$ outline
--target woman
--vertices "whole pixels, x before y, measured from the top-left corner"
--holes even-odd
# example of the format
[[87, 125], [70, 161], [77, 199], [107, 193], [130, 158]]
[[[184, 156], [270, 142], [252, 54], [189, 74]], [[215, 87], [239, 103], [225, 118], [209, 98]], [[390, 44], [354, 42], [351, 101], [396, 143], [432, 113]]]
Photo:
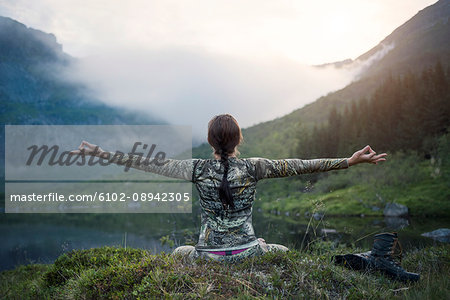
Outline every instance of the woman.
[[285, 246], [273, 244], [267, 244], [264, 240], [255, 236], [252, 224], [252, 206], [255, 195], [255, 188], [258, 181], [262, 179], [293, 176], [305, 173], [322, 172], [331, 170], [342, 169], [361, 163], [377, 163], [385, 160], [386, 153], [378, 155], [368, 146], [354, 153], [350, 158], [330, 159], [315, 159], [311, 160], [291, 159], [272, 160], [261, 158], [238, 159], [237, 147], [242, 141], [241, 130], [236, 120], [229, 114], [215, 116], [208, 124], [208, 141], [214, 152], [215, 159], [167, 160], [164, 165], [148, 164], [143, 164], [137, 161], [138, 157], [130, 157], [126, 155], [122, 158], [118, 158], [92, 144], [83, 141], [78, 150], [72, 153], [84, 153], [99, 156], [110, 155], [112, 162], [119, 164], [125, 164], [128, 160], [132, 160], [131, 167], [171, 177], [185, 179], [194, 183], [200, 195], [201, 217], [201, 226], [199, 240], [196, 246], [182, 246], [175, 249], [173, 254], [182, 254], [191, 260], [200, 257], [204, 257], [222, 261], [234, 262], [246, 257], [264, 254], [268, 251], [288, 251]]

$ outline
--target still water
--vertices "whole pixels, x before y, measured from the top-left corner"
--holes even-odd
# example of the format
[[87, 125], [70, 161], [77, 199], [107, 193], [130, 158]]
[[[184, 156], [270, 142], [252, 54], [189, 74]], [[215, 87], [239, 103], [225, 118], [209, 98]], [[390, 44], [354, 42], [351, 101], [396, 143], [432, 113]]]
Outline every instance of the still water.
[[[87, 249], [95, 247], [108, 246], [143, 248], [155, 253], [172, 251], [173, 247], [161, 244], [160, 237], [166, 236], [175, 242], [175, 246], [195, 241], [199, 222], [197, 214], [127, 214], [105, 215], [81, 214], [59, 215], [37, 214], [31, 215], [1, 214], [0, 219], [1, 240], [0, 253], [0, 270], [10, 269], [20, 264], [39, 263], [52, 263], [59, 255], [74, 249]], [[420, 235], [439, 228], [450, 228], [450, 220], [430, 218], [390, 219], [372, 217], [316, 218], [301, 216], [272, 215], [254, 211], [253, 221], [257, 237], [264, 237], [268, 243], [279, 243], [295, 249], [305, 249], [311, 241], [323, 239], [355, 246], [369, 250], [371, 246], [373, 234], [386, 231], [398, 231], [400, 241], [406, 251], [414, 247], [420, 247], [441, 243]]]

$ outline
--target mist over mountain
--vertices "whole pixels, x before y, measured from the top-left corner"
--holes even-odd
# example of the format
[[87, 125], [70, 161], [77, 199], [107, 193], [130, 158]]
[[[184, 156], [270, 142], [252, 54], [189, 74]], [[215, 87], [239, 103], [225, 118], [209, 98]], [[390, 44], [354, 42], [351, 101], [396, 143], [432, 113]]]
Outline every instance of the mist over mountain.
[[[314, 126], [319, 126], [327, 122], [330, 112], [334, 109], [341, 112], [352, 103], [371, 97], [375, 90], [391, 76], [404, 76], [409, 73], [420, 74], [427, 68], [433, 68], [437, 62], [441, 64], [444, 70], [448, 70], [450, 66], [450, 0], [441, 0], [419, 12], [408, 21], [396, 29], [376, 46], [353, 61], [347, 60], [338, 63], [326, 64], [317, 67], [328, 67], [332, 65], [343, 69], [352, 67], [356, 64], [365, 65], [358, 74], [359, 79], [352, 82], [344, 88], [319, 98], [314, 102], [294, 111], [288, 115], [244, 129], [243, 132], [245, 141], [240, 150], [244, 156], [266, 156], [275, 158], [292, 156], [298, 142], [298, 134], [302, 131], [311, 132]], [[208, 157], [211, 151], [207, 144], [194, 150], [194, 155], [198, 157]], [[374, 59], [373, 63], [367, 64], [367, 60]], [[386, 52], [378, 58], [377, 53]]]
[[[449, 19], [450, 11], [450, 5], [449, 1], [442, 0], [420, 11], [412, 18], [396, 29], [377, 45], [354, 60], [348, 59], [342, 61], [323, 64], [316, 67], [334, 66], [340, 68], [346, 68], [353, 67], [358, 64], [364, 64], [368, 67], [364, 68], [359, 76], [363, 77], [381, 76], [387, 73], [394, 75], [420, 71], [433, 64], [438, 60], [444, 63], [450, 61], [449, 41], [450, 31]], [[366, 63], [371, 59], [376, 60], [376, 63]], [[377, 53], [382, 54], [377, 58]]]
[[[294, 137], [300, 127], [308, 128], [326, 121], [331, 110], [336, 106], [340, 111], [347, 105], [362, 98], [370, 96], [389, 74], [394, 75], [421, 72], [425, 67], [434, 65], [439, 60], [446, 69], [450, 60], [449, 47], [449, 1], [440, 1], [423, 10], [388, 36], [376, 46], [356, 59], [312, 67], [300, 65], [284, 59], [264, 64], [211, 54], [197, 49], [164, 49], [152, 52], [138, 51], [123, 52], [119, 49], [98, 57], [75, 59], [64, 53], [54, 35], [30, 28], [12, 19], [0, 17], [0, 97], [2, 104], [0, 112], [4, 124], [148, 124], [161, 123], [162, 118], [171, 123], [186, 124], [195, 123], [194, 129], [203, 137], [207, 121], [215, 114], [229, 112], [236, 116], [243, 126], [246, 140], [242, 148], [243, 154], [278, 156], [288, 156], [296, 141]], [[295, 110], [290, 114], [250, 127], [255, 123], [285, 114], [288, 110]]]
[[[62, 45], [58, 44], [54, 35], [30, 28], [12, 19], [0, 16], [0, 116], [2, 124], [23, 125], [38, 125], [109, 124], [161, 124], [163, 119], [151, 116], [147, 113], [119, 108], [104, 104], [94, 96], [87, 86], [68, 80], [66, 74], [68, 69], [76, 60], [63, 52]], [[0, 177], [4, 177], [4, 148], [5, 138], [4, 125], [0, 129]]]
[[68, 67], [77, 60], [63, 52], [62, 45], [58, 44], [54, 35], [30, 28], [9, 18], [0, 17], [0, 99], [2, 104], [0, 115], [3, 124], [144, 124], [161, 123], [161, 120], [143, 113], [132, 111], [126, 111], [106, 105], [93, 96], [85, 85], [66, 80], [64, 75]]
[[119, 124], [152, 123], [157, 118], [172, 124], [193, 125], [194, 144], [205, 141], [206, 124], [214, 114], [231, 113], [239, 119], [241, 126], [246, 127], [284, 115], [320, 97], [348, 85], [366, 67], [382, 57], [390, 48], [382, 49], [363, 61], [354, 62], [342, 68], [333, 63], [319, 68], [306, 65], [281, 57], [263, 61], [257, 59], [241, 58], [208, 52], [203, 49], [184, 47], [151, 50], [141, 49], [106, 49], [96, 56], [75, 59], [65, 54], [54, 36], [27, 27], [10, 19], [3, 18], [2, 53], [5, 57], [0, 70], [4, 75], [0, 87], [8, 104], [3, 111], [4, 122], [27, 124]]
[[170, 124], [192, 124], [194, 139], [205, 141], [207, 123], [215, 114], [230, 113], [236, 116], [242, 126], [246, 127], [281, 116], [332, 91], [339, 89], [351, 82], [358, 70], [354, 68], [338, 69], [332, 66], [319, 69], [281, 57], [264, 60], [208, 52], [204, 49], [188, 47], [170, 47], [161, 49], [138, 49], [130, 48], [105, 50], [101, 54], [80, 59], [73, 67], [69, 75], [74, 81], [83, 83], [90, 87], [101, 100], [108, 104], [131, 107], [145, 111], [154, 111], [165, 117]]

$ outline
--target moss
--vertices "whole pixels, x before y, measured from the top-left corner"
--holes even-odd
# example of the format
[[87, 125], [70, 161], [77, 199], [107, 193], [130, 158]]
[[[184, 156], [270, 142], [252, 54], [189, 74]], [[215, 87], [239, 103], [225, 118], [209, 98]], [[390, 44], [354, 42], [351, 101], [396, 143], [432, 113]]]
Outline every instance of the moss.
[[407, 270], [420, 272], [423, 278], [417, 283], [403, 283], [390, 280], [381, 274], [353, 271], [334, 265], [330, 258], [336, 254], [359, 250], [346, 248], [341, 245], [335, 246], [331, 243], [315, 242], [303, 252], [293, 251], [286, 253], [269, 253], [263, 256], [248, 259], [238, 264], [230, 265], [198, 259], [194, 264], [186, 264], [182, 259], [165, 254], [152, 255], [146, 250], [104, 247], [94, 249], [73, 251], [61, 256], [53, 265], [31, 265], [0, 273], [1, 285], [0, 297], [10, 299], [137, 299], [160, 298], [188, 299], [192, 298], [223, 299], [234, 298], [238, 299], [259, 298], [323, 298], [374, 299], [397, 298], [434, 298], [449, 293], [448, 280], [450, 269], [450, 245], [412, 250], [407, 254], [403, 264]]
[[33, 265], [20, 266], [13, 270], [4, 271], [0, 273], [0, 298], [15, 299], [27, 299], [50, 298], [50, 289], [47, 289], [44, 283], [44, 276], [51, 266], [47, 265], [35, 264]]

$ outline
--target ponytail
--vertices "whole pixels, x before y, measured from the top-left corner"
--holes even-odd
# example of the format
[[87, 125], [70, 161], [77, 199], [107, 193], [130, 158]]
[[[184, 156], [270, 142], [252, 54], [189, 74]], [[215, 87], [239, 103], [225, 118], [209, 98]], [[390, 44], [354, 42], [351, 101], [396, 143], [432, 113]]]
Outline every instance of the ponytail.
[[225, 151], [221, 151], [221, 162], [224, 166], [224, 173], [219, 190], [219, 196], [221, 201], [224, 208], [225, 209], [234, 208], [234, 204], [232, 195], [231, 191], [227, 177], [229, 169], [229, 164], [228, 155]]
[[242, 135], [241, 130], [236, 120], [229, 114], [215, 116], [208, 124], [208, 141], [214, 150], [214, 154], [220, 156], [220, 162], [224, 167], [224, 174], [220, 185], [218, 189], [220, 201], [222, 201], [223, 211], [234, 209], [234, 204], [231, 189], [227, 177], [229, 170], [229, 162], [228, 155], [238, 153], [236, 147], [242, 142]]

